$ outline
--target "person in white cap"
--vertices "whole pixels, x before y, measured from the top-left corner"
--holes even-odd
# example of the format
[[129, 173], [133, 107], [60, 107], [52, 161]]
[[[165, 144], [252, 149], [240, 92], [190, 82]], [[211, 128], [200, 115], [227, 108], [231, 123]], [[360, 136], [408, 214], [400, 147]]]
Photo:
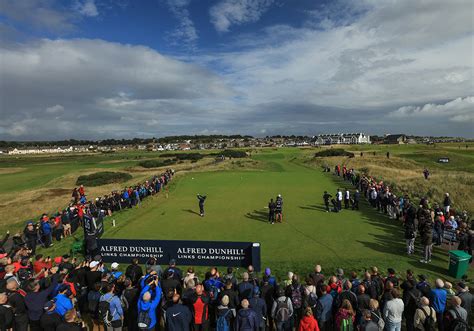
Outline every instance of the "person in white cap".
[[124, 273], [118, 270], [119, 266], [119, 263], [115, 262], [114, 261], [111, 265], [111, 272], [114, 278], [117, 279]]

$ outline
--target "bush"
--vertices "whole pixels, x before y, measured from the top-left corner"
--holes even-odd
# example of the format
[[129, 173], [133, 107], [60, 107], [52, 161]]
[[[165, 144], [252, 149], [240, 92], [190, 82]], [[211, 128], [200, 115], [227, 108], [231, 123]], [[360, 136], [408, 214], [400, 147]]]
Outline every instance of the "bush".
[[239, 158], [243, 158], [247, 157], [247, 153], [245, 151], [235, 150], [229, 150], [227, 149], [222, 152], [219, 152], [215, 154], [219, 156], [222, 155], [226, 157]]
[[147, 160], [141, 161], [137, 164], [140, 166], [146, 168], [155, 168], [159, 167], [168, 166], [176, 163], [176, 160], [174, 159], [167, 159], [163, 160]]
[[133, 178], [130, 174], [126, 173], [116, 172], [99, 172], [88, 175], [79, 176], [76, 182], [76, 185], [83, 185], [92, 187], [95, 186], [99, 186], [114, 183], [119, 183], [127, 181]]
[[196, 153], [176, 153], [178, 154], [170, 153], [164, 153], [166, 154], [162, 154], [159, 156], [164, 158], [167, 157], [173, 157], [177, 159], [178, 160], [187, 160], [196, 161], [202, 159], [204, 156], [202, 154]]
[[354, 157], [354, 153], [349, 152], [344, 150], [345, 149], [328, 149], [315, 153], [315, 157], [327, 157], [344, 156], [352, 158]]

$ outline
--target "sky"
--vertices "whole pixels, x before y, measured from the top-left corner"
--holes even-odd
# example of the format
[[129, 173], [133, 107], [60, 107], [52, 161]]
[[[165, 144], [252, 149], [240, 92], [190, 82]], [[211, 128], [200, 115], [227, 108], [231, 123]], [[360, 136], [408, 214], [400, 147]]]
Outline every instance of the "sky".
[[362, 132], [370, 134], [401, 133], [423, 135], [474, 137], [474, 2], [470, 0], [128, 0], [0, 0], [0, 140], [41, 140], [122, 138], [201, 134], [245, 134], [260, 136], [283, 134], [312, 135], [323, 133]]

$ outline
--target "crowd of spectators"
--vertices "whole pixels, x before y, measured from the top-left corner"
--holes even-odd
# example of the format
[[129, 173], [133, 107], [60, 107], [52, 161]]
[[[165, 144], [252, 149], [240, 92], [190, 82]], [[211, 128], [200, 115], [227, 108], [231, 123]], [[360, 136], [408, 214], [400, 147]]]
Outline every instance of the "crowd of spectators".
[[[373, 177], [358, 173], [353, 169], [348, 169], [344, 166], [336, 165], [334, 174], [342, 177], [344, 181], [350, 182], [356, 189], [352, 194], [348, 189], [343, 193], [340, 189], [333, 200], [333, 211], [338, 212], [342, 210], [342, 202], [346, 208], [358, 209], [360, 197], [365, 197], [370, 206], [394, 220], [400, 220], [404, 228], [407, 252], [410, 255], [415, 253], [415, 239], [419, 238], [423, 249], [421, 263], [430, 263], [434, 245], [441, 246], [444, 240], [444, 235], [449, 233], [449, 244], [453, 245], [457, 243], [457, 248], [472, 256], [472, 252], [474, 248], [474, 222], [469, 220], [469, 214], [465, 211], [458, 211], [454, 209], [449, 193], [445, 193], [442, 203], [431, 203], [427, 197], [421, 197], [416, 201], [407, 194], [396, 195], [386, 183]], [[330, 195], [325, 193], [324, 199], [328, 212]]]
[[340, 269], [326, 275], [319, 264], [302, 277], [289, 272], [287, 279], [278, 280], [269, 268], [258, 274], [251, 265], [241, 274], [237, 275], [231, 267], [221, 274], [217, 268], [211, 268], [201, 280], [191, 266], [184, 273], [172, 259], [168, 267], [163, 268], [151, 257], [143, 267], [135, 257], [126, 268], [121, 268], [117, 262], [109, 266], [102, 262], [100, 256], [80, 262], [66, 255], [52, 260], [38, 254], [32, 263], [28, 255], [16, 262], [7, 256], [0, 259], [0, 330], [35, 330], [56, 331], [93, 329], [122, 330], [152, 330], [185, 331], [189, 330], [246, 331], [276, 330], [321, 331], [383, 331], [400, 331], [403, 324], [406, 330], [470, 330], [468, 323], [472, 307], [472, 296], [466, 283], [460, 282], [454, 285], [440, 279], [430, 281], [426, 275], [416, 275], [410, 269], [402, 276], [389, 268], [384, 276], [374, 267], [360, 274], [354, 270], [347, 275]]
[[111, 216], [117, 212], [140, 205], [141, 201], [147, 197], [158, 193], [164, 189], [172, 178], [174, 174], [173, 170], [169, 169], [163, 173], [134, 186], [126, 187], [120, 191], [114, 191], [107, 195], [101, 196], [94, 199], [88, 199], [85, 189], [83, 185], [73, 190], [71, 200], [67, 208], [50, 215], [43, 213], [38, 221], [28, 220], [23, 231], [19, 231], [13, 235], [11, 242], [9, 241], [10, 233], [8, 231], [0, 243], [0, 253], [13, 258], [26, 252], [32, 256], [36, 254], [37, 245], [47, 248], [54, 245], [54, 241], [59, 241], [73, 234], [83, 223], [86, 218], [95, 220], [101, 217]]

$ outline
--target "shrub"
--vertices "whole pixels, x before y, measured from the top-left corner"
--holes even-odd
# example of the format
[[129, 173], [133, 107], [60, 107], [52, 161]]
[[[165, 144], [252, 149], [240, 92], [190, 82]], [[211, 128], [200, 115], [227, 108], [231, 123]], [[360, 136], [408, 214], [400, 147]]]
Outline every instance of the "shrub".
[[119, 183], [127, 181], [133, 178], [130, 174], [126, 173], [116, 172], [99, 172], [88, 175], [79, 176], [76, 182], [76, 185], [83, 185], [92, 187], [93, 186], [99, 186], [114, 183]]
[[196, 161], [202, 159], [204, 156], [202, 154], [196, 153], [175, 153], [177, 154], [171, 153], [164, 153], [166, 154], [161, 154], [160, 157], [173, 157], [177, 159], [178, 160], [187, 160]]
[[167, 159], [163, 160], [147, 160], [141, 161], [137, 164], [140, 166], [146, 168], [155, 168], [159, 167], [168, 166], [176, 163], [176, 160], [174, 159]]
[[216, 153], [216, 155], [222, 155], [226, 157], [239, 158], [243, 158], [247, 157], [247, 153], [245, 151], [235, 150], [229, 150], [227, 149], [223, 151]]
[[352, 158], [354, 157], [354, 153], [346, 151], [343, 149], [328, 149], [315, 153], [315, 157], [327, 157], [344, 156]]

